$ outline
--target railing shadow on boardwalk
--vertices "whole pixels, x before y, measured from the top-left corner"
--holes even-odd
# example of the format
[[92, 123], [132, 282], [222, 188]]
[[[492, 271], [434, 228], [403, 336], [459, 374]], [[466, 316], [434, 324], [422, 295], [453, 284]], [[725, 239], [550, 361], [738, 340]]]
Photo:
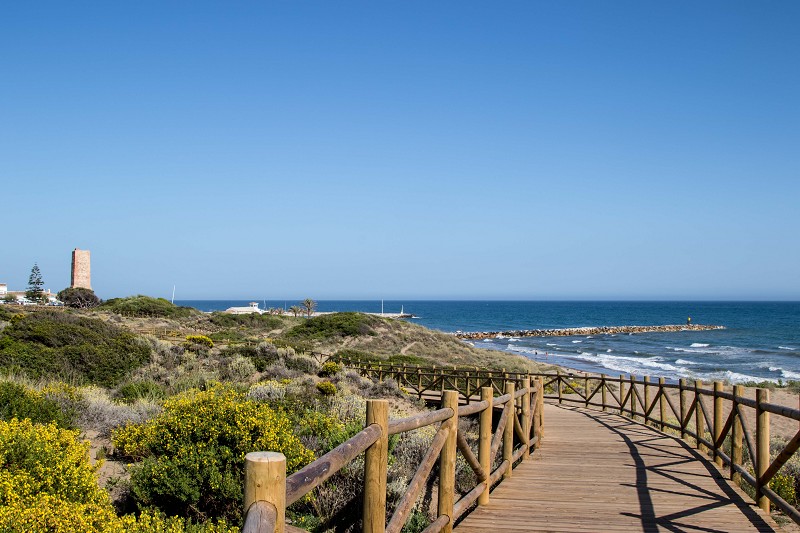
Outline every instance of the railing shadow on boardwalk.
[[[706, 456], [698, 452], [681, 439], [664, 434], [647, 425], [610, 413], [566, 406], [558, 406], [563, 409], [576, 412], [618, 436], [625, 443], [636, 470], [635, 487], [639, 501], [639, 513], [621, 511], [621, 514], [640, 520], [644, 531], [658, 531], [659, 527], [669, 531], [686, 531], [687, 525], [681, 519], [732, 504], [741, 512], [744, 518], [760, 531], [776, 531], [746, 500], [741, 493], [733, 488], [720, 471]], [[658, 516], [651, 494], [656, 491], [702, 499], [709, 502], [672, 513]], [[695, 461], [703, 466], [722, 494], [710, 491], [672, 471], [678, 465]], [[666, 478], [683, 488], [679, 491], [671, 491], [653, 486], [650, 476]], [[673, 456], [674, 462], [648, 466], [643, 448], [656, 457]], [[684, 455], [658, 448], [653, 442], [669, 439], [680, 446]], [[688, 529], [707, 532], [727, 533], [727, 530], [694, 526]], [[633, 440], [636, 435], [645, 438]]]

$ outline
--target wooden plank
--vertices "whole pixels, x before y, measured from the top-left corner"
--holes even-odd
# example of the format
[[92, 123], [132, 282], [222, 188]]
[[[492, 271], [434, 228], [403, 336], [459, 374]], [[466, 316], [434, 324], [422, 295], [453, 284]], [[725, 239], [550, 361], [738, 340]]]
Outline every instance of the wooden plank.
[[544, 409], [548, 422], [548, 441], [516, 468], [512, 478], [505, 480], [492, 491], [488, 504], [477, 508], [456, 527], [458, 533], [542, 531], [775, 531], [778, 527], [737, 488], [729, 485], [719, 468], [685, 443], [642, 424], [615, 414], [577, 407], [546, 404]]

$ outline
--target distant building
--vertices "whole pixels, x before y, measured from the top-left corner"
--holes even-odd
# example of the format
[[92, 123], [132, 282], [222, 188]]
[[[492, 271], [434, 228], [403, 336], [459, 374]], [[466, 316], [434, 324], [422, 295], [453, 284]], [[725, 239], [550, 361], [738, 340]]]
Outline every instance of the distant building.
[[231, 314], [250, 314], [254, 313], [261, 314], [265, 313], [266, 311], [259, 308], [258, 302], [250, 302], [248, 307], [232, 307], [228, 308], [225, 312]]
[[90, 256], [90, 251], [86, 250], [82, 250], [75, 248], [72, 253], [71, 280], [70, 288], [85, 288], [91, 290], [91, 279]]
[[8, 284], [3, 283], [1, 284], [0, 285], [0, 297], [2, 297], [6, 296], [8, 292], [7, 285]]

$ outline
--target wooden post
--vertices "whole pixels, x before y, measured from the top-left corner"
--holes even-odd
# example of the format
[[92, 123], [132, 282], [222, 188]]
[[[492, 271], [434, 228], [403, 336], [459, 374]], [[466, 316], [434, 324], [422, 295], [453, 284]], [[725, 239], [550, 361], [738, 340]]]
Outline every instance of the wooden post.
[[466, 393], [466, 402], [469, 406], [471, 400], [470, 400], [472, 393], [471, 388], [471, 384], [470, 373], [467, 371], [466, 373], [465, 371], [466, 389], [465, 387]]
[[681, 438], [686, 440], [686, 427], [685, 420], [686, 416], [685, 387], [685, 381], [682, 377], [679, 381], [679, 403], [680, 419], [679, 424], [681, 428]]
[[589, 399], [589, 380], [588, 373], [586, 373], [584, 379], [584, 388], [585, 404], [585, 408], [588, 408], [589, 404], [588, 397]]
[[714, 406], [713, 421], [714, 425], [713, 430], [714, 452], [714, 458], [715, 462], [719, 467], [723, 467], [723, 458], [719, 455], [717, 443], [722, 435], [723, 423], [723, 400], [718, 394], [723, 391], [723, 386], [722, 382], [716, 381], [714, 383]]
[[701, 444], [700, 440], [704, 435], [705, 431], [705, 427], [702, 409], [700, 403], [702, 400], [699, 391], [702, 386], [702, 380], [695, 380], [694, 384], [695, 400], [696, 404], [695, 409], [695, 428], [697, 437], [696, 446], [697, 449], [702, 451], [706, 448]]
[[246, 455], [245, 463], [244, 509], [245, 515], [252, 504], [258, 501], [264, 501], [273, 505], [276, 510], [276, 518], [275, 533], [283, 533], [285, 529], [286, 459], [283, 454], [275, 452], [251, 452]]
[[505, 406], [509, 411], [504, 433], [503, 438], [503, 460], [508, 462], [507, 470], [503, 475], [503, 479], [510, 478], [512, 474], [513, 452], [514, 424], [514, 419], [516, 416], [516, 412], [514, 400], [515, 388], [515, 383], [508, 380], [505, 384], [504, 394], [510, 394], [511, 398]]
[[450, 519], [441, 531], [445, 533], [451, 533], [453, 528], [454, 516], [456, 459], [457, 447], [458, 415], [458, 391], [445, 390], [442, 401], [442, 407], [452, 409], [454, 415], [442, 423], [442, 427], [446, 427], [449, 432], [447, 438], [440, 454], [439, 468], [440, 472], [438, 500], [438, 516], [448, 515]]
[[522, 382], [522, 386], [527, 392], [522, 397], [522, 415], [523, 421], [522, 426], [525, 437], [525, 442], [523, 442], [525, 449], [522, 456], [523, 460], [528, 458], [530, 454], [530, 436], [531, 432], [530, 419], [531, 399], [530, 384], [530, 377], [525, 377]]
[[386, 494], [388, 459], [388, 400], [368, 400], [366, 408], [366, 426], [377, 424], [381, 429], [381, 437], [368, 448], [365, 453], [363, 520], [362, 532], [367, 533], [384, 533], [386, 521]]
[[544, 433], [544, 418], [543, 414], [544, 404], [544, 382], [543, 377], [539, 376], [537, 379], [538, 386], [537, 401], [537, 407], [534, 417], [534, 433], [538, 438], [536, 446], [537, 450], [541, 446]]
[[644, 421], [646, 425], [650, 418], [651, 417], [647, 414], [650, 406], [650, 391], [649, 393], [650, 377], [648, 376], [643, 376], [644, 409]]
[[620, 416], [624, 416], [625, 401], [624, 397], [625, 393], [625, 379], [624, 375], [619, 375], [619, 388], [620, 410]]
[[478, 454], [481, 467], [486, 474], [485, 489], [479, 497], [478, 502], [479, 505], [485, 505], [489, 503], [489, 477], [491, 466], [490, 462], [493, 416], [493, 398], [494, 392], [493, 387], [481, 387], [481, 401], [487, 401], [488, 407], [480, 413], [479, 424], [479, 445]]
[[770, 454], [769, 448], [770, 440], [770, 419], [769, 412], [765, 410], [761, 407], [763, 403], [769, 403], [769, 390], [758, 388], [756, 391], [756, 453], [757, 455], [755, 463], [756, 491], [756, 501], [760, 508], [766, 513], [770, 513], [770, 502], [766, 495], [762, 492], [762, 487], [769, 487], [769, 483], [761, 484], [761, 478], [764, 474], [769, 466]]
[[607, 394], [606, 375], [601, 373], [601, 380], [600, 384], [601, 388], [602, 408], [603, 412], [607, 411]]
[[630, 396], [631, 418], [633, 420], [635, 420], [637, 408], [636, 410], [636, 377], [632, 374], [630, 374]]
[[660, 428], [661, 432], [665, 430], [666, 408], [666, 398], [663, 396], [668, 393], [664, 386], [665, 384], [665, 378], [661, 377], [663, 378], [659, 378], [659, 406]]
[[558, 400], [559, 404], [562, 404], [562, 379], [560, 370], [557, 370], [557, 381], [556, 379], [557, 384]]
[[417, 368], [417, 391], [420, 398], [421, 400], [422, 392], [422, 373], [421, 368]]
[[[741, 420], [736, 413], [738, 412], [738, 398], [744, 395], [744, 387], [741, 385], [735, 385], [733, 391], [734, 397], [732, 405], [734, 416], [734, 420], [732, 428], [731, 449], [731, 460], [734, 465], [741, 465], [743, 458], [743, 429]], [[737, 472], [731, 466], [730, 473], [731, 480], [737, 485], [741, 485], [741, 474]]]

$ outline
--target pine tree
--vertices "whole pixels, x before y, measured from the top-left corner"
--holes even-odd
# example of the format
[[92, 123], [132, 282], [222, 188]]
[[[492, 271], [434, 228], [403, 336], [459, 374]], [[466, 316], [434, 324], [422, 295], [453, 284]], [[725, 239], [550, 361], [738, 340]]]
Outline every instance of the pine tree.
[[44, 284], [41, 273], [37, 263], [35, 263], [29, 276], [28, 287], [25, 294], [27, 299], [37, 302], [43, 301], [44, 297], [44, 293], [43, 288]]

